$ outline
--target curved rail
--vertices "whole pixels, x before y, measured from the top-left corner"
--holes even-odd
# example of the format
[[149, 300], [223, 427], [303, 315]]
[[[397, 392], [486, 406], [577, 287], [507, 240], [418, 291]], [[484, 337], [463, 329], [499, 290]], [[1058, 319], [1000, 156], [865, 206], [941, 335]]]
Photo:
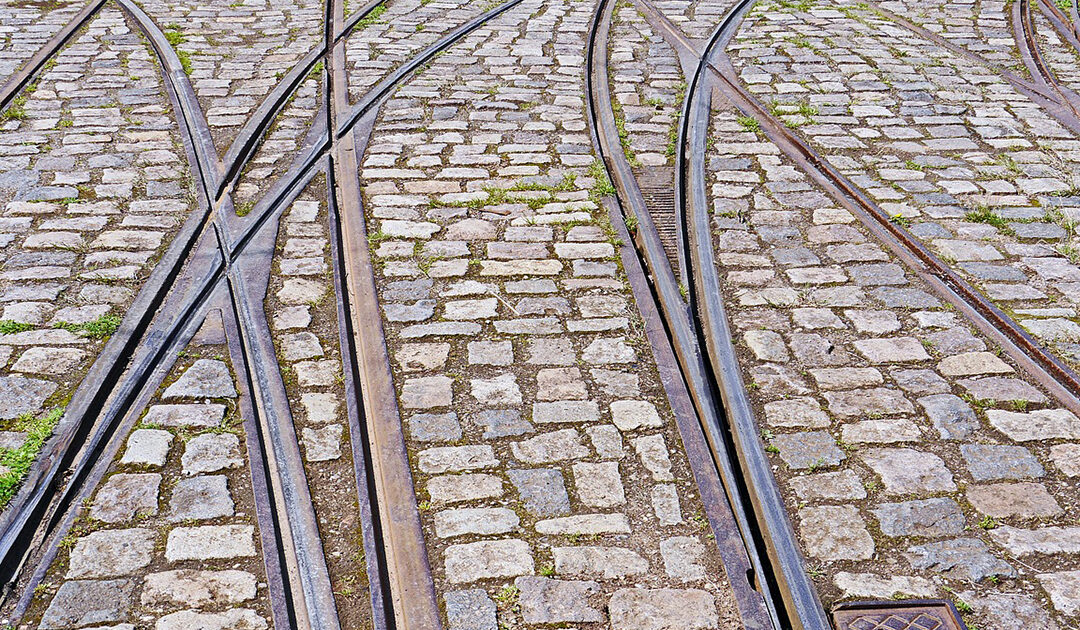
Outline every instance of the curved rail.
[[1074, 92], [1058, 82], [1055, 74], [1043, 58], [1031, 12], [1031, 0], [1019, 0], [1013, 4], [1013, 26], [1014, 34], [1021, 57], [1031, 76], [1042, 86], [1057, 93], [1060, 97], [1060, 101], [1070, 110], [1073, 117], [1080, 118], [1080, 100]]
[[[734, 468], [722, 417], [724, 412], [714, 394], [715, 386], [699, 344], [699, 335], [657, 233], [634, 175], [622, 149], [613, 111], [608, 76], [607, 46], [611, 16], [608, 0], [600, 0], [595, 12], [586, 55], [587, 102], [594, 146], [611, 174], [616, 187], [621, 212], [630, 211], [638, 226], [632, 235], [638, 254], [651, 275], [654, 298], [658, 303], [688, 391], [693, 400], [693, 412], [706, 434], [711, 450], [710, 465], [717, 471], [725, 492], [728, 506], [711, 506], [710, 517], [715, 519], [717, 510], [730, 509], [740, 544], [735, 548], [721, 546], [720, 551], [743, 621], [747, 628], [780, 628], [771, 592], [753, 584], [767, 573], [748, 518], [744, 493]], [[716, 541], [720, 544], [727, 542], [717, 531]]]
[[[1080, 119], [1075, 111], [1053, 87], [1038, 80], [1039, 74], [1033, 75], [1033, 81], [1028, 81], [1005, 67], [944, 38], [940, 34], [931, 32], [888, 10], [876, 5], [873, 10], [884, 18], [903, 27], [918, 36], [952, 52], [968, 60], [981, 65], [992, 70], [1012, 85], [1017, 91], [1031, 99], [1037, 104], [1041, 106], [1057, 120], [1075, 133], [1080, 134]], [[1022, 33], [1013, 32], [1019, 45], [1022, 37]]]
[[63, 27], [16, 72], [0, 86], [0, 110], [6, 108], [14, 99], [22, 89], [26, 87], [48, 62], [102, 7], [106, 0], [93, 0], [81, 10]]
[[244, 124], [230, 145], [223, 159], [224, 167], [223, 176], [214, 194], [214, 199], [220, 199], [237, 180], [243, 168], [254, 154], [275, 119], [294, 92], [313, 70], [319, 61], [323, 61], [330, 46], [347, 37], [359, 22], [386, 0], [371, 0], [350, 17], [344, 27], [327, 19], [324, 31], [328, 40], [314, 48], [298, 62], [292, 68], [263, 100]]
[[1080, 54], [1080, 14], [1078, 10], [1076, 0], [1070, 0], [1069, 5], [1070, 16], [1066, 15], [1052, 0], [1041, 0], [1041, 8], [1054, 27], [1074, 49], [1076, 53]]
[[[166, 89], [176, 111], [189, 162], [196, 173], [201, 211], [191, 214], [105, 349], [122, 344], [118, 352], [104, 352], [76, 393], [42, 461], [37, 482], [26, 484], [0, 528], [0, 578], [16, 577], [36, 546], [49, 543], [20, 605], [23, 610], [59, 548], [60, 534], [73, 523], [79, 498], [87, 497], [111, 460], [100, 462], [97, 457], [118, 443], [113, 439], [121, 427], [132, 424], [154, 384], [159, 381], [212, 302], [227, 294], [233, 306], [230, 314], [240, 337], [236, 368], [248, 376], [247, 385], [262, 408], [252, 413], [264, 419], [287, 418], [288, 404], [283, 394], [273, 395], [274, 374], [259, 371], [259, 366], [276, 365], [259, 295], [265, 292], [265, 270], [248, 269], [244, 252], [271, 233], [267, 229], [319, 171], [325, 171], [333, 146], [327, 124], [329, 108], [321, 109], [287, 173], [276, 181], [245, 218], [234, 215], [228, 194], [215, 198], [214, 193], [226, 179], [193, 90], [177, 56], [160, 31], [132, 0], [117, 0], [147, 34], [162, 64]], [[328, 578], [319, 585], [317, 563], [325, 570], [310, 500], [303, 500], [307, 486], [290, 483], [277, 507], [269, 500], [270, 520], [259, 514], [260, 529], [273, 538], [290, 528], [292, 542], [277, 540], [277, 550], [267, 555], [268, 572], [289, 545], [297, 545], [296, 517], [307, 518], [313, 527], [299, 537], [306, 559], [301, 561], [301, 588], [284, 606], [272, 601], [276, 626], [338, 627]], [[522, 0], [511, 0], [432, 44], [367, 94], [355, 110], [365, 115], [400, 82], [450, 44]], [[251, 457], [262, 456], [268, 477], [254, 486], [270, 486], [269, 475], [303, 475], [302, 460], [282, 456], [281, 448], [297, 447], [293, 431], [280, 421], [259, 433], [270, 432], [266, 447], [276, 450], [277, 473], [271, 470], [261, 449], [254, 449]], [[372, 583], [374, 618], [394, 628], [385, 588]], [[382, 554], [370, 552], [379, 541], [377, 528], [369, 527], [377, 536], [365, 542], [371, 575], [387, 575]], [[372, 462], [355, 458], [360, 497], [372, 486], [360, 467], [370, 472]], [[335, 33], [331, 47], [341, 41], [365, 15], [359, 12]], [[337, 127], [344, 136], [361, 119], [355, 117]], [[395, 603], [408, 602], [417, 590], [408, 587]], [[353, 409], [351, 427], [359, 427], [359, 411]], [[281, 579], [287, 584], [290, 571], [281, 566]], [[438, 610], [433, 605], [435, 624], [422, 627], [438, 628]], [[254, 350], [260, 359], [249, 360]]]
[[767, 456], [758, 435], [757, 425], [738, 362], [725, 309], [712, 245], [705, 175], [706, 139], [711, 108], [711, 76], [705, 70], [714, 64], [752, 4], [752, 0], [742, 0], [729, 11], [705, 46], [694, 74], [689, 81], [681, 119], [677, 146], [676, 191], [681, 203], [677, 207], [678, 219], [687, 223], [690, 242], [691, 272], [690, 302], [702, 319], [699, 326], [729, 423], [731, 437], [757, 519], [762, 542], [770, 560], [770, 585], [785, 604], [785, 620], [789, 627], [808, 630], [827, 629], [830, 625], [810, 578]]

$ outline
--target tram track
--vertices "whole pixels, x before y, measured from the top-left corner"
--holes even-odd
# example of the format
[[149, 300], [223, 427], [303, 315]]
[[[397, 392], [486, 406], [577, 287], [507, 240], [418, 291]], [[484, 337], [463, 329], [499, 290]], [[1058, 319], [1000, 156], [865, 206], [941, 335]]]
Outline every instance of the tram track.
[[[320, 173], [327, 179], [334, 286], [341, 297], [337, 310], [350, 431], [374, 628], [438, 628], [440, 617], [416, 507], [392, 379], [379, 317], [357, 168], [381, 104], [404, 81], [437, 54], [522, 0], [509, 0], [458, 27], [385, 77], [354, 105], [349, 104], [343, 52], [348, 33], [381, 2], [371, 2], [345, 20], [341, 1], [328, 5], [324, 42], [299, 61], [258, 107], [222, 158], [216, 152], [197, 98], [163, 32], [130, 0], [117, 1], [149, 37], [159, 58], [199, 192], [199, 208], [187, 220], [78, 391], [43, 461], [0, 523], [0, 572], [8, 581], [20, 575], [35, 546], [49, 544], [20, 600], [23, 611], [81, 504], [102, 479], [121, 442], [208, 311], [223, 308], [231, 356], [250, 404], [249, 442], [261, 532], [274, 541], [267, 561], [276, 627], [339, 628], [317, 524], [285, 390], [262, 303], [279, 216]], [[742, 0], [730, 11], [704, 46], [688, 39], [647, 0], [635, 0], [673, 46], [697, 60], [678, 128], [675, 207], [680, 228], [679, 269], [689, 270], [689, 303], [684, 299], [618, 137], [607, 74], [607, 42], [613, 2], [600, 0], [589, 35], [587, 100], [596, 148], [611, 173], [623, 216], [637, 219], [632, 238], [662, 317], [674, 367], [680, 369], [687, 411], [696, 413], [708, 449], [694, 465], [712, 466], [721, 485], [708, 503], [714, 529], [736, 529], [741, 545], [719, 544], [746, 628], [829, 628], [762, 447], [731, 341], [711, 242], [704, 159], [713, 88], [740, 111], [760, 121], [765, 134], [894, 253], [1069, 408], [1080, 412], [1080, 377], [917, 240], [743, 89], [722, 51], [753, 1]], [[321, 60], [325, 63], [322, 107], [289, 169], [256, 204], [249, 217], [237, 217], [229, 192], [288, 98]], [[1022, 33], [1032, 47], [1033, 93], [1068, 109], [1080, 128], [1080, 109], [1041, 60], [1026, 0], [1013, 8], [1028, 15]], [[0, 107], [8, 103], [106, 2], [88, 4], [82, 22], [73, 21], [0, 90]]]
[[[281, 592], [272, 604], [277, 627], [337, 628], [338, 624], [314, 514], [280, 373], [269, 368], [277, 364], [260, 295], [265, 292], [270, 260], [255, 261], [246, 250], [271, 252], [277, 218], [319, 172], [334, 181], [330, 155], [348, 151], [334, 146], [406, 78], [442, 50], [517, 3], [513, 0], [473, 19], [413, 57], [371, 90], [351, 111], [352, 118], [333, 127], [340, 135], [332, 136], [326, 121], [339, 119], [346, 106], [332, 111], [329, 95], [288, 172], [270, 188], [247, 217], [236, 217], [228, 191], [276, 114], [301, 79], [332, 50], [343, 56], [346, 36], [380, 2], [371, 2], [344, 22], [340, 5], [327, 19], [327, 40], [299, 63], [283, 83], [264, 100], [223, 162], [217, 155], [198, 102], [176, 54], [152, 20], [131, 1], [118, 2], [150, 39], [161, 63], [199, 193], [199, 211], [191, 215], [132, 306], [121, 327], [78, 390], [53, 439], [0, 526], [0, 565], [9, 584], [19, 576], [35, 548], [47, 545], [17, 604], [17, 615], [26, 610], [34, 590], [58, 552], [60, 539], [73, 523], [80, 504], [100, 482], [121, 442], [171, 365], [212, 306], [226, 307], [226, 328], [234, 331], [229, 350], [254, 403], [251, 413], [257, 418], [259, 441], [251, 444], [253, 478], [264, 472], [265, 480], [255, 480], [260, 529], [275, 541], [276, 551], [266, 550], [267, 569]], [[360, 502], [366, 501], [363, 530], [375, 627], [395, 628], [394, 605], [413, 608], [417, 585], [432, 591], [426, 619], [439, 626], [421, 535], [419, 539], [420, 564], [394, 599], [385, 579], [396, 571], [386, 566], [384, 534], [379, 525], [378, 484], [370, 479], [377, 465], [368, 441], [361, 408], [372, 404], [357, 385], [358, 368], [347, 368], [348, 408]], [[343, 234], [338, 207], [345, 216], [359, 208], [359, 194], [339, 205], [330, 184], [335, 281], [340, 289], [353, 274], [345, 272], [343, 248], [355, 249], [367, 240]], [[24, 69], [25, 85], [105, 3], [97, 1], [74, 22]], [[361, 338], [369, 349], [376, 346], [349, 321], [347, 301], [338, 309], [342, 340]], [[381, 485], [395, 486], [398, 501], [388, 512], [399, 516], [406, 493], [415, 513], [411, 482], [397, 478]], [[416, 543], [399, 553], [398, 562], [408, 562], [417, 549]], [[380, 404], [395, 403], [392, 385], [383, 389]], [[347, 95], [347, 88], [338, 84], [337, 94]], [[17, 96], [20, 86], [3, 88]], [[300, 584], [288, 584], [297, 575]]]
[[[679, 126], [676, 155], [676, 218], [687, 241], [681, 244], [679, 266], [692, 270], [689, 309], [678, 295], [674, 276], [652, 227], [652, 222], [619, 144], [608, 94], [604, 107], [611, 122], [598, 122], [605, 159], [623, 204], [640, 227], [634, 237], [639, 255], [652, 274], [653, 289], [665, 313], [666, 324], [688, 382], [709, 375], [722, 402], [719, 416], [730, 436], [729, 451], [713, 440], [714, 457], [739, 469], [752, 505], [752, 527], [761, 537], [759, 556], [772, 574], [774, 617], [795, 628], [830, 628], [802, 564], [800, 553], [761, 443], [732, 343], [713, 251], [705, 177], [705, 154], [713, 88], [744, 115], [758, 119], [764, 134], [840, 204], [854, 214], [888, 249], [985, 334], [998, 343], [1024, 370], [1074, 412], [1080, 411], [1080, 377], [1018, 324], [956, 273], [789, 129], [741, 85], [723, 50], [752, 2], [738, 2], [705, 45], [693, 42], [647, 0], [635, 1], [645, 18], [681, 56], [691, 55], [698, 60], [696, 73], [691, 77]], [[1075, 131], [1080, 127], [1080, 117], [1071, 93], [1059, 86], [1040, 59], [1033, 30], [1022, 29], [1033, 49], [1031, 70], [1038, 83], [1032, 84], [1001, 68], [1001, 75]], [[697, 348], [706, 348], [708, 371], [692, 362]], [[603, 102], [605, 98], [591, 93], [594, 103]], [[953, 50], [983, 62], [976, 54]], [[902, 25], [914, 31], [919, 28], [906, 22]], [[593, 69], [596, 76], [607, 69]]]

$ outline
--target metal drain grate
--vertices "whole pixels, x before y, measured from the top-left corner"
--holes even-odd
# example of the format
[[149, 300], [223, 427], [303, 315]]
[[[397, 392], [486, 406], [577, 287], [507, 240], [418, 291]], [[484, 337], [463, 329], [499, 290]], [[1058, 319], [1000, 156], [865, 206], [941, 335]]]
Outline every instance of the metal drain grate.
[[674, 205], [674, 167], [646, 167], [638, 170], [635, 174], [649, 213], [652, 218], [670, 264], [675, 274], [679, 275], [676, 216]]
[[837, 630], [968, 630], [952, 603], [944, 600], [911, 600], [906, 602], [886, 601], [855, 602], [839, 604], [833, 611], [833, 621]]

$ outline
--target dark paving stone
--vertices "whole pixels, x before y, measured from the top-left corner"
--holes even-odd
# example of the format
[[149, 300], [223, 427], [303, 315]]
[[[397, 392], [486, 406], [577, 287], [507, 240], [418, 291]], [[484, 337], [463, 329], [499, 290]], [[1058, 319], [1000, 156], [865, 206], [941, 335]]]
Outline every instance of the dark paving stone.
[[128, 579], [98, 581], [76, 580], [65, 582], [60, 588], [43, 616], [39, 627], [47, 630], [117, 622], [122, 621], [127, 617], [131, 608], [134, 586]]
[[965, 518], [958, 505], [954, 500], [945, 498], [918, 500], [896, 503], [883, 504], [871, 511], [878, 519], [882, 531], [885, 535], [894, 537], [907, 536], [916, 536], [937, 537], [960, 534], [964, 528]]
[[548, 516], [570, 514], [569, 498], [566, 490], [562, 473], [555, 469], [523, 469], [521, 470], [509, 470], [507, 473], [511, 481], [517, 488], [526, 509], [531, 513], [538, 516]]
[[912, 547], [905, 555], [915, 570], [934, 570], [949, 578], [977, 582], [996, 576], [1001, 577], [1015, 577], [1016, 571], [1009, 564], [991, 554], [986, 544], [980, 540], [968, 538], [961, 538]]
[[943, 439], [952, 439], [959, 440], [969, 438], [979, 426], [977, 418], [973, 410], [960, 398], [951, 394], [938, 394], [921, 398], [916, 401], [925, 409], [930, 420]]
[[969, 444], [961, 446], [961, 452], [975, 481], [984, 481], [1006, 479], [1020, 479], [1042, 477], [1046, 472], [1029, 450], [1021, 446]]
[[486, 592], [480, 589], [473, 589], [446, 593], [444, 599], [448, 623], [448, 630], [497, 630], [496, 607]]

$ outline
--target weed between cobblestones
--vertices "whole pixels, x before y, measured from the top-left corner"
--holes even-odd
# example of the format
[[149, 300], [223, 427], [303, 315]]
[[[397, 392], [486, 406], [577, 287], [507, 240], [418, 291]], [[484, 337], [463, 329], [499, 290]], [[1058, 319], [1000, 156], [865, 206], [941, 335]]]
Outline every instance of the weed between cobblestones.
[[27, 432], [27, 438], [21, 446], [15, 449], [0, 449], [0, 464], [5, 470], [0, 471], [0, 509], [6, 506], [14, 496], [34, 461], [40, 448], [49, 437], [63, 415], [65, 407], [56, 407], [47, 413], [39, 415], [35, 414], [25, 414], [14, 421], [8, 430]]

